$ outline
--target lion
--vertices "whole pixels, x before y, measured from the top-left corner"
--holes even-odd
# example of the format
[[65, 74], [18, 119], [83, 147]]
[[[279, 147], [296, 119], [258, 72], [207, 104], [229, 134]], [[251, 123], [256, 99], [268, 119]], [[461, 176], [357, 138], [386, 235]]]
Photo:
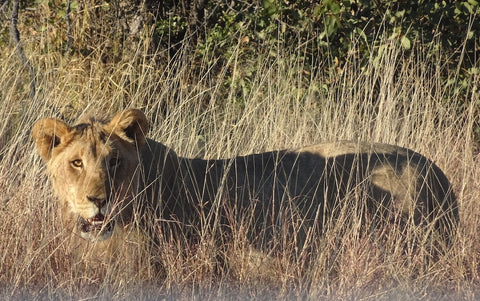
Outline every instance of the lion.
[[247, 238], [257, 245], [266, 246], [280, 232], [286, 232], [300, 245], [317, 240], [315, 233], [321, 233], [326, 222], [336, 218], [339, 204], [364, 201], [368, 218], [391, 221], [399, 219], [418, 225], [425, 225], [431, 239], [448, 244], [455, 235], [458, 218], [457, 202], [451, 185], [444, 173], [435, 163], [413, 150], [386, 144], [349, 141], [330, 142], [296, 149], [273, 151], [225, 159], [182, 158], [175, 151], [159, 142], [146, 138], [150, 123], [140, 109], [128, 109], [107, 120], [90, 119], [72, 126], [59, 119], [41, 119], [33, 127], [33, 136], [38, 152], [47, 164], [47, 170], [56, 195], [60, 202], [60, 217], [74, 236], [90, 242], [100, 242], [122, 239], [122, 231], [134, 226], [147, 235], [154, 236], [159, 227], [172, 234], [191, 235], [203, 225], [203, 229], [225, 229], [225, 233], [232, 233], [231, 224], [246, 226]]

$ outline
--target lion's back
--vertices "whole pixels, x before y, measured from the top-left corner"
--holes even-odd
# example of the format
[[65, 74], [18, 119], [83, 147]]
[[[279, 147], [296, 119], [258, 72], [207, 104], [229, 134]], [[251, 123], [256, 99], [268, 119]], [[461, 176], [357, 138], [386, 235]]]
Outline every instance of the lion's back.
[[222, 223], [245, 223], [249, 216], [253, 236], [271, 237], [276, 229], [289, 220], [302, 225], [304, 235], [313, 227], [322, 228], [324, 220], [329, 220], [333, 212], [343, 206], [355, 204], [352, 200], [365, 200], [369, 208], [377, 211], [380, 207], [397, 212], [406, 219], [412, 218], [417, 224], [427, 221], [434, 221], [444, 236], [452, 236], [458, 219], [457, 203], [450, 183], [442, 171], [430, 160], [411, 150], [393, 145], [342, 141], [331, 143], [319, 144], [292, 150], [274, 151], [226, 159], [214, 160], [179, 158], [172, 150], [154, 142], [147, 143], [149, 157], [144, 159], [148, 177], [155, 180], [156, 185], [149, 184], [150, 198], [163, 203], [162, 212], [188, 223], [197, 223], [201, 215], [213, 217], [217, 214]]
[[360, 206], [363, 201], [374, 215], [382, 212], [384, 217], [392, 212], [404, 220], [413, 220], [416, 225], [433, 221], [443, 237], [453, 236], [458, 222], [458, 211], [456, 199], [451, 185], [444, 173], [435, 163], [420, 154], [408, 149], [388, 144], [362, 143], [348, 141], [342, 141], [333, 143], [319, 144], [293, 150], [277, 151], [238, 157], [233, 160], [225, 160], [223, 164], [227, 167], [226, 186], [228, 196], [238, 208], [246, 208], [242, 212], [254, 212], [258, 224], [269, 224], [274, 229], [278, 221], [287, 216], [306, 228], [313, 227], [321, 229], [324, 222], [332, 217], [333, 213], [343, 209], [356, 210], [351, 206]]

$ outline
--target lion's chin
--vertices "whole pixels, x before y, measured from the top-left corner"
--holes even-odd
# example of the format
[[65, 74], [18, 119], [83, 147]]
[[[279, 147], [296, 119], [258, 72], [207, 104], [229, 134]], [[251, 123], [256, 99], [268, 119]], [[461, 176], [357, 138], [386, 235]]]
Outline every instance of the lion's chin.
[[78, 218], [78, 228], [80, 232], [81, 237], [87, 240], [92, 241], [103, 241], [109, 239], [112, 235], [114, 230], [115, 222], [112, 220], [105, 222], [105, 217], [100, 213], [95, 216], [95, 217], [88, 219], [81, 217]]

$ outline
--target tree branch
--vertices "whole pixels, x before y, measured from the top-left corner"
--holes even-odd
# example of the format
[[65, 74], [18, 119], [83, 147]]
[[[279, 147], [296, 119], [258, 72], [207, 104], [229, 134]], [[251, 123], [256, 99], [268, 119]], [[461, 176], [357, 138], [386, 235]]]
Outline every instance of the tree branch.
[[23, 65], [27, 68], [30, 75], [31, 80], [30, 87], [30, 96], [34, 99], [36, 92], [36, 75], [34, 70], [27, 57], [25, 56], [22, 44], [21, 43], [20, 34], [17, 27], [18, 20], [19, 0], [13, 0], [13, 6], [11, 18], [10, 35], [16, 49], [16, 53], [20, 60]]
[[66, 53], [71, 49], [73, 41], [72, 30], [71, 20], [70, 16], [71, 10], [71, 0], [67, 0], [66, 14], [67, 32], [67, 43], [66, 47], [65, 52]]
[[8, 4], [9, 2], [10, 4], [10, 0], [5, 0], [2, 4], [0, 8], [0, 14], [4, 14], [4, 12]]

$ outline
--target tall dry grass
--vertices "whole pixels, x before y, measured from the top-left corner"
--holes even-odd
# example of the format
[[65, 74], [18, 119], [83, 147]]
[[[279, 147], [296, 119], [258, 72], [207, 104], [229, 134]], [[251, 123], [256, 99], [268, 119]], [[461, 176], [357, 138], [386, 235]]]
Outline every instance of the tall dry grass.
[[[243, 95], [243, 102], [238, 103], [238, 95], [220, 93], [226, 80], [245, 80], [241, 66], [235, 58], [241, 50], [219, 72], [213, 73], [206, 57], [201, 78], [195, 78], [191, 72], [192, 59], [184, 52], [162, 69], [156, 68], [142, 48], [132, 57], [115, 64], [105, 65], [94, 55], [84, 58], [39, 53], [27, 48], [29, 58], [39, 71], [37, 95], [33, 101], [28, 95], [28, 74], [22, 70], [13, 52], [2, 54], [0, 64], [0, 132], [0, 194], [2, 220], [0, 224], [0, 296], [4, 299], [83, 299], [173, 298], [186, 299], [242, 299], [247, 298], [278, 299], [408, 298], [412, 299], [475, 298], [478, 291], [480, 248], [477, 237], [480, 210], [477, 205], [479, 186], [478, 158], [472, 139], [475, 107], [479, 104], [478, 92], [473, 90], [465, 109], [458, 113], [455, 90], [439, 81], [443, 66], [430, 66], [419, 51], [407, 56], [394, 42], [385, 41], [385, 47], [373, 54], [367, 66], [360, 66], [353, 55], [336, 77], [326, 74], [309, 75], [302, 73], [302, 60], [282, 54], [274, 61], [258, 58], [258, 73], [248, 80], [251, 89]], [[42, 117], [58, 116], [70, 121], [85, 114], [111, 114], [129, 107], [141, 107], [153, 123], [150, 137], [174, 148], [181, 156], [218, 158], [344, 139], [384, 142], [412, 148], [436, 162], [444, 171], [453, 184], [460, 208], [459, 233], [451, 251], [432, 262], [425, 262], [425, 249], [399, 247], [402, 239], [394, 229], [384, 229], [386, 240], [380, 242], [365, 232], [365, 226], [354, 215], [340, 216], [316, 242], [319, 248], [314, 260], [306, 261], [291, 248], [283, 248], [284, 252], [264, 252], [251, 248], [242, 233], [233, 233], [234, 240], [225, 248], [212, 241], [207, 229], [198, 229], [201, 238], [194, 244], [163, 239], [155, 256], [134, 240], [126, 242], [114, 260], [83, 264], [73, 260], [68, 234], [58, 222], [56, 201], [46, 178], [44, 165], [36, 154], [29, 133], [35, 121]], [[478, 86], [478, 77], [472, 80]]]

